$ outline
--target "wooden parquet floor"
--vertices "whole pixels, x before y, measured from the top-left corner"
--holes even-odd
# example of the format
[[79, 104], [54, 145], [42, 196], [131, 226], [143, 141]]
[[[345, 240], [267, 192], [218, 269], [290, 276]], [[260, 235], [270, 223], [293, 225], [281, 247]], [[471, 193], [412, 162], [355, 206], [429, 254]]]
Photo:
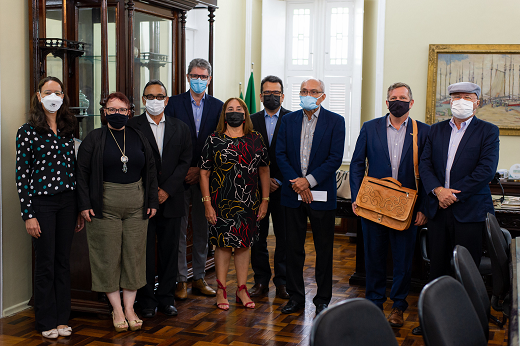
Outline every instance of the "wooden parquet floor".
[[[116, 345], [135, 346], [153, 345], [162, 346], [170, 345], [181, 346], [210, 346], [223, 345], [238, 346], [255, 345], [276, 346], [309, 345], [309, 337], [315, 313], [315, 308], [311, 301], [316, 292], [316, 285], [314, 281], [314, 266], [315, 254], [311, 236], [308, 236], [306, 246], [307, 258], [304, 273], [306, 286], [307, 304], [305, 310], [298, 314], [283, 315], [280, 308], [286, 301], [275, 297], [274, 285], [266, 297], [255, 299], [257, 307], [253, 310], [246, 309], [232, 300], [235, 296], [236, 285], [234, 269], [229, 273], [227, 285], [231, 305], [229, 311], [219, 310], [215, 305], [215, 299], [192, 295], [190, 287], [188, 300], [176, 304], [180, 315], [168, 318], [159, 312], [155, 318], [144, 320], [144, 329], [138, 332], [115, 333], [110, 319], [100, 319], [97, 315], [84, 313], [73, 313], [69, 324], [74, 329], [71, 337], [61, 337], [55, 341], [42, 338], [34, 329], [34, 312], [31, 308], [10, 317], [0, 319], [0, 345], [17, 345], [32, 346], [52, 344], [102, 346]], [[338, 235], [335, 240], [334, 251], [334, 279], [332, 304], [348, 298], [364, 297], [364, 286], [350, 286], [348, 281], [355, 269], [355, 244], [349, 242], [347, 237]], [[399, 344], [405, 346], [424, 346], [423, 337], [411, 335], [411, 330], [418, 325], [418, 313], [417, 309], [418, 293], [411, 293], [408, 299], [410, 306], [404, 315], [405, 323], [403, 327], [393, 329]], [[489, 345], [507, 345], [507, 328], [501, 329], [491, 323]], [[207, 272], [206, 279], [209, 284], [215, 286], [215, 271]], [[253, 285], [253, 271], [249, 270], [248, 287]], [[385, 315], [389, 314], [392, 303], [389, 299], [385, 307]], [[269, 236], [270, 252], [274, 247], [274, 236]]]

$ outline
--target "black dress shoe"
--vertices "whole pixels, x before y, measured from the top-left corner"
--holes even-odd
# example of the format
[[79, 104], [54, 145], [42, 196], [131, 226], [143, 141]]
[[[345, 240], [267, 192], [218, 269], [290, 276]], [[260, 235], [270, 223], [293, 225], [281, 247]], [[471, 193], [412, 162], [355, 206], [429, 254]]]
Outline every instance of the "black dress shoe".
[[172, 305], [169, 305], [161, 307], [160, 308], [159, 310], [164, 314], [168, 316], [177, 316], [178, 313], [176, 307]]
[[304, 309], [305, 305], [304, 303], [300, 304], [293, 300], [289, 300], [289, 302], [282, 308], [281, 312], [285, 314], [288, 314], [295, 313], [303, 309]]
[[257, 297], [265, 295], [269, 290], [269, 289], [268, 285], [265, 285], [260, 283], [256, 283], [249, 291], [250, 298], [251, 297]]
[[413, 335], [422, 335], [423, 333], [421, 325], [419, 325], [419, 326], [413, 329], [412, 332]]
[[316, 312], [315, 314], [316, 316], [328, 307], [328, 304], [319, 304], [317, 305], [316, 306]]
[[156, 316], [157, 308], [146, 308], [141, 310], [141, 316], [144, 318], [152, 318]]
[[289, 299], [290, 297], [286, 289], [286, 285], [279, 285], [277, 286], [276, 287], [276, 296], [277, 296], [282, 299]]

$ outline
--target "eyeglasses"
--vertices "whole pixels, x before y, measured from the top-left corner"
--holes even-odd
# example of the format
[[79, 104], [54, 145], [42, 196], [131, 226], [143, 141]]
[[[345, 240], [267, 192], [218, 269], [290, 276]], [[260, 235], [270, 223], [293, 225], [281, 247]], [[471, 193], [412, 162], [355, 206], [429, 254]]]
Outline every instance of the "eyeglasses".
[[451, 96], [452, 101], [453, 100], [457, 100], [464, 99], [464, 100], [473, 102], [475, 101], [472, 96], [467, 95], [463, 97], [461, 96]]
[[149, 94], [147, 95], [143, 95], [144, 98], [148, 100], [152, 100], [156, 99], [160, 101], [164, 100], [167, 96], [161, 95], [155, 95]]
[[109, 114], [113, 114], [117, 113], [124, 114], [129, 110], [126, 108], [105, 108], [106, 112]]
[[48, 95], [54, 94], [58, 96], [59, 97], [61, 97], [65, 94], [61, 91], [57, 91], [53, 92], [49, 90], [46, 90], [41, 93], [41, 94], [45, 96], [43, 97], [50, 96]]
[[300, 91], [300, 95], [303, 96], [311, 95], [312, 97], [316, 97], [321, 94], [323, 94], [323, 92], [322, 91], [314, 90], [308, 90], [304, 89]]
[[207, 75], [190, 74], [188, 75], [191, 79], [195, 79], [208, 80], [209, 76]]
[[280, 96], [282, 93], [281, 91], [273, 91], [265, 90], [267, 91], [263, 91], [262, 94], [263, 95], [265, 96], [272, 95]]

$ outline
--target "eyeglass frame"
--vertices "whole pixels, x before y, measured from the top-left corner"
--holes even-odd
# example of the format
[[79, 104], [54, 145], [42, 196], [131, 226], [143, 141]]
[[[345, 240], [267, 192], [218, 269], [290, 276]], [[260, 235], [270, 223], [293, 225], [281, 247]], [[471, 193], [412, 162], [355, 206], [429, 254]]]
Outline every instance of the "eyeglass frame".
[[264, 90], [261, 94], [261, 95], [266, 96], [273, 95], [277, 96], [281, 96], [283, 93], [281, 91], [277, 90], [274, 91], [270, 90]]
[[210, 80], [208, 79], [212, 76], [207, 75], [191, 74], [187, 74], [187, 76], [191, 79], [199, 79], [205, 81]]
[[311, 90], [303, 89], [302, 91], [301, 89], [299, 95], [301, 96], [305, 96], [309, 95], [313, 97], [317, 97], [320, 94], [324, 94], [324, 92], [322, 91], [314, 90], [316, 89]]
[[152, 100], [156, 99], [160, 101], [164, 100], [169, 96], [167, 96], [160, 94], [159, 95], [147, 94], [142, 96], [147, 100]]
[[127, 112], [131, 109], [127, 108], [116, 108], [112, 107], [108, 108], [105, 107], [104, 109], [107, 114], [114, 114], [118, 113], [119, 110], [121, 115], [122, 114], [128, 115]]
[[[454, 101], [457, 100], [463, 99], [467, 101], [474, 102], [478, 100], [478, 96], [476, 99], [473, 99], [471, 95], [462, 96], [458, 96], [450, 95], [450, 99]], [[471, 94], [474, 95], [475, 95], [476, 98], [476, 94]]]

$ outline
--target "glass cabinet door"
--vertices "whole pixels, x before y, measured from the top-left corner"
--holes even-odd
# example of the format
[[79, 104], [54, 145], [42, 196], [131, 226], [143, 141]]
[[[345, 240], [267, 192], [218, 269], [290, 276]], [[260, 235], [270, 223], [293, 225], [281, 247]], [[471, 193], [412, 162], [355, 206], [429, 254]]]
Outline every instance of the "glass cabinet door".
[[142, 114], [145, 110], [141, 97], [142, 96], [144, 87], [148, 81], [156, 79], [161, 81], [166, 87], [168, 93], [171, 93], [172, 87], [172, 20], [136, 11], [134, 22], [134, 91], [135, 115]]
[[[46, 9], [46, 38], [51, 38], [62, 39], [62, 11], [61, 6], [55, 6]], [[49, 54], [46, 58], [46, 72], [47, 76], [53, 76], [59, 78], [63, 83], [63, 73], [62, 58]]]
[[[81, 7], [78, 11], [78, 41], [88, 43], [87, 50], [84, 55], [79, 58], [79, 72], [78, 76], [79, 86], [79, 99], [80, 115], [77, 120], [80, 120], [79, 132], [81, 141], [93, 129], [101, 126], [100, 118], [101, 78], [101, 11], [99, 7]], [[117, 87], [116, 82], [117, 70], [116, 62], [117, 48], [116, 39], [117, 31], [116, 18], [117, 12], [115, 7], [108, 7], [108, 58], [109, 88], [110, 92], [115, 91]]]

